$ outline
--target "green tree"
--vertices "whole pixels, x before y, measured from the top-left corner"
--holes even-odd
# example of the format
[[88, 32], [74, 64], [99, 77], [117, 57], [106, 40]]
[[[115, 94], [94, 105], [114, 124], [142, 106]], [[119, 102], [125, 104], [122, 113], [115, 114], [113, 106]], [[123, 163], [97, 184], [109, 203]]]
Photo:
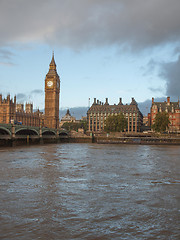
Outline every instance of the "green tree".
[[86, 133], [87, 127], [87, 121], [81, 121], [79, 122], [66, 122], [62, 125], [62, 129], [63, 128], [67, 130], [73, 130], [78, 131], [79, 128], [83, 128]]
[[161, 112], [157, 113], [157, 114], [155, 118], [154, 125], [153, 123], [152, 128], [155, 132], [159, 132], [161, 133], [165, 131], [169, 128], [169, 123], [170, 123], [168, 114], [165, 112]]
[[128, 124], [127, 120], [121, 112], [120, 114], [116, 115], [109, 116], [106, 121], [106, 125], [105, 130], [108, 132], [122, 132], [126, 129]]

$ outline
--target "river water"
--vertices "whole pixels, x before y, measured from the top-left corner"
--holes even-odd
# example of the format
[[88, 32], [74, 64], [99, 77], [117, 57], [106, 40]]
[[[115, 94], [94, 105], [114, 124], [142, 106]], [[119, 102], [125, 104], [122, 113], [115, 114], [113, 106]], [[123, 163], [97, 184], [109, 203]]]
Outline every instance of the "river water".
[[29, 240], [36, 239], [51, 240], [58, 239], [62, 240], [75, 239], [103, 240], [110, 239], [158, 239], [165, 240], [170, 239], [175, 240], [180, 238], [180, 146], [111, 145], [91, 144], [52, 144], [48, 145], [0, 149], [0, 239], [15, 240]]

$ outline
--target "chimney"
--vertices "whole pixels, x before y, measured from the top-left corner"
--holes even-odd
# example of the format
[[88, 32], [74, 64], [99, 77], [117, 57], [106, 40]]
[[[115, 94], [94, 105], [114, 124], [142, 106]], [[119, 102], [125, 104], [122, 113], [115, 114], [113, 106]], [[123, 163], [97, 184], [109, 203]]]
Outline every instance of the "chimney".
[[119, 104], [122, 104], [122, 98], [119, 98]]
[[97, 100], [97, 104], [99, 105], [99, 100]]
[[0, 94], [0, 102], [2, 102], [2, 94]]
[[154, 98], [152, 96], [152, 105], [154, 102]]
[[96, 104], [96, 98], [94, 98], [94, 104]]
[[106, 100], [105, 104], [108, 104], [108, 98], [106, 98]]
[[167, 97], [167, 105], [170, 105], [170, 97]]

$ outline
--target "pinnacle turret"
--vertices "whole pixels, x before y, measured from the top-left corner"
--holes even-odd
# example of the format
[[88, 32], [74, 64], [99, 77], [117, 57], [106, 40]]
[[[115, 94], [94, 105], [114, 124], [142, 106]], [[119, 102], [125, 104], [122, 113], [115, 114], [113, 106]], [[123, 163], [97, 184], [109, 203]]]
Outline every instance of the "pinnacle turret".
[[54, 52], [53, 50], [52, 58], [51, 62], [49, 66], [50, 66], [50, 69], [55, 69], [56, 71], [56, 64], [54, 58]]

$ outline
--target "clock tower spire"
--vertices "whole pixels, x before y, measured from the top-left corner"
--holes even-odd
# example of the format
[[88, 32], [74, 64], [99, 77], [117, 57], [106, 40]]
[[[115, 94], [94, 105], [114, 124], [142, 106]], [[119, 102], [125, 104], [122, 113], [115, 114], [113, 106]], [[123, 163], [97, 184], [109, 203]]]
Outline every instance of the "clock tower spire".
[[59, 103], [60, 83], [60, 79], [58, 74], [57, 73], [56, 68], [56, 64], [54, 58], [54, 52], [53, 50], [52, 59], [49, 65], [49, 70], [46, 76], [45, 81], [45, 126], [49, 128], [55, 128], [55, 129], [59, 128]]

